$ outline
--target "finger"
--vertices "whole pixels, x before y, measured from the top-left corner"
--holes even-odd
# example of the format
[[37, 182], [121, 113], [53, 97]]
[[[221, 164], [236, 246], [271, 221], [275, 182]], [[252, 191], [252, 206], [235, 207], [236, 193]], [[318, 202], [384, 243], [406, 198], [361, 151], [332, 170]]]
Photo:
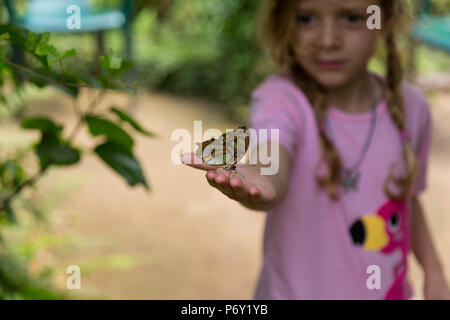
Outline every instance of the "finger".
[[217, 174], [216, 175], [216, 171], [211, 170], [207, 172], [206, 175], [207, 179], [210, 180], [214, 181], [215, 178]]
[[209, 184], [214, 187], [227, 196], [232, 199], [235, 199], [236, 197], [232, 189], [229, 185], [228, 176], [227, 178], [226, 171], [219, 169], [215, 171], [208, 171], [206, 175]]
[[218, 171], [215, 178], [215, 182], [220, 185], [226, 185], [227, 183], [228, 178], [227, 177], [225, 173], [219, 171], [219, 173]]
[[215, 170], [215, 167], [207, 164], [200, 158], [195, 155], [195, 153], [185, 153], [179, 156], [183, 164], [199, 169], [207, 171], [208, 170]]
[[223, 193], [229, 197], [229, 198], [234, 199], [236, 198], [235, 194], [234, 194], [232, 189], [229, 184], [229, 182], [226, 175], [223, 173], [219, 173], [215, 178], [215, 183], [217, 184], [217, 188]]
[[261, 191], [255, 186], [251, 186], [249, 190], [250, 200], [253, 202], [260, 202], [262, 200]]
[[240, 199], [244, 199], [242, 198], [247, 197], [248, 193], [242, 181], [237, 177], [232, 177], [230, 180], [229, 184], [235, 196], [239, 198]]
[[214, 187], [217, 187], [217, 183], [215, 182], [216, 172], [214, 171], [208, 171], [206, 175], [207, 180], [210, 185]]

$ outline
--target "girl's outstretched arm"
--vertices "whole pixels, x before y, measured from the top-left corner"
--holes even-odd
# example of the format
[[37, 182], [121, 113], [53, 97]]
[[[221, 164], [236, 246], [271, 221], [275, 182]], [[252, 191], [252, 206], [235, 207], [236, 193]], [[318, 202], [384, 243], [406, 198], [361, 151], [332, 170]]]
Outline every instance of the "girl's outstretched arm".
[[412, 248], [415, 255], [422, 267], [425, 275], [424, 291], [424, 295], [427, 300], [450, 300], [450, 293], [440, 261], [432, 240], [432, 238], [423, 212], [421, 203], [417, 197], [413, 197], [412, 202], [412, 228], [411, 232], [412, 238]]

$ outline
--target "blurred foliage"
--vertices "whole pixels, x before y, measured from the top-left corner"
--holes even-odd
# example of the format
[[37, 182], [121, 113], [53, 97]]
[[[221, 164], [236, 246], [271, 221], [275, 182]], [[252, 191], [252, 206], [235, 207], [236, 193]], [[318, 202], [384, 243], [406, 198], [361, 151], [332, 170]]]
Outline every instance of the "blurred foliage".
[[[50, 40], [51, 34], [46, 32], [40, 34], [9, 24], [0, 24], [0, 102], [3, 118], [15, 115], [21, 107], [17, 108], [16, 97], [21, 97], [28, 87], [41, 88], [52, 86], [67, 94], [72, 99], [76, 125], [68, 135], [64, 129], [65, 125], [56, 122], [49, 116], [36, 116], [23, 118], [19, 113], [20, 127], [24, 130], [31, 130], [39, 132], [39, 139], [21, 147], [14, 146], [10, 149], [0, 149], [0, 237], [8, 225], [18, 225], [17, 215], [21, 209], [38, 216], [42, 216], [31, 198], [24, 194], [24, 190], [36, 187], [36, 182], [53, 167], [74, 165], [80, 161], [85, 151], [76, 146], [76, 138], [81, 128], [86, 126], [93, 139], [100, 136], [104, 139], [92, 150], [100, 160], [124, 179], [131, 186], [143, 185], [149, 191], [149, 185], [139, 162], [134, 155], [134, 141], [131, 131], [151, 137], [156, 136], [141, 126], [131, 115], [117, 106], [111, 106], [107, 112], [100, 113], [95, 110], [110, 89], [127, 93], [135, 93], [136, 85], [132, 87], [118, 79], [132, 66], [130, 62], [124, 60], [111, 49], [105, 56], [99, 56], [100, 72], [93, 74], [74, 68], [67, 67], [67, 62], [78, 55], [75, 48], [58, 49]], [[28, 273], [27, 259], [10, 250], [16, 246], [7, 245], [5, 241], [0, 241], [0, 298], [14, 299], [57, 298], [63, 296], [49, 289], [40, 277], [36, 278]], [[81, 88], [97, 89], [94, 98], [85, 106], [78, 101]], [[0, 6], [0, 17], [4, 18], [5, 9], [2, 2]], [[27, 203], [24, 208], [20, 203]]]
[[[130, 63], [125, 61], [110, 50], [107, 55], [100, 57], [101, 73], [95, 76], [81, 73], [65, 68], [64, 63], [67, 59], [76, 56], [76, 50], [72, 48], [61, 52], [50, 42], [50, 33], [36, 34], [30, 31], [6, 24], [0, 26], [0, 34], [3, 40], [0, 55], [1, 86], [0, 97], [7, 104], [6, 94], [10, 91], [4, 85], [7, 81], [12, 80], [16, 88], [22, 88], [26, 80], [40, 88], [50, 85], [54, 86], [71, 96], [75, 101], [78, 97], [80, 88], [87, 87], [94, 87], [100, 89], [98, 94], [83, 111], [74, 100], [75, 116], [79, 118], [77, 125], [73, 132], [67, 137], [62, 136], [64, 125], [55, 123], [52, 119], [44, 117], [35, 117], [22, 120], [21, 125], [23, 129], [36, 130], [41, 133], [41, 140], [31, 146], [38, 157], [40, 164], [40, 170], [35, 177], [26, 177], [20, 163], [14, 159], [2, 159], [0, 166], [0, 182], [2, 186], [2, 193], [9, 190], [10, 195], [0, 199], [0, 210], [9, 210], [10, 200], [25, 186], [34, 182], [49, 166], [69, 165], [79, 162], [81, 157], [81, 151], [73, 145], [73, 140], [82, 125], [87, 125], [93, 137], [101, 136], [105, 138], [102, 144], [96, 147], [104, 151], [99, 157], [108, 165], [120, 174], [133, 186], [139, 183], [149, 188], [139, 165], [132, 153], [133, 139], [128, 132], [128, 126], [137, 131], [148, 136], [153, 136], [150, 132], [143, 130], [131, 116], [115, 107], [111, 108], [109, 114], [101, 115], [94, 112], [107, 90], [113, 89], [132, 92], [132, 88], [128, 89], [121, 83], [116, 81], [117, 77], [130, 67]], [[3, 48], [10, 43], [26, 52], [27, 58], [23, 61], [24, 65], [9, 61]], [[25, 65], [25, 61], [30, 61], [29, 65]]]
[[[246, 107], [251, 90], [271, 68], [270, 60], [260, 52], [254, 40], [254, 17], [260, 0], [231, 0], [227, 1], [205, 0], [164, 0], [146, 1], [135, 2], [136, 15], [132, 31], [134, 47], [134, 61], [135, 67], [133, 75], [139, 79], [139, 83], [155, 90], [161, 90], [189, 96], [200, 96], [205, 97], [218, 104], [227, 115], [239, 120], [246, 119]], [[95, 56], [97, 53], [95, 39], [92, 34], [59, 35], [55, 34], [53, 38], [54, 43], [64, 50], [69, 50], [74, 42], [78, 43], [77, 56], [66, 62], [67, 67], [75, 68], [82, 72], [88, 72], [96, 60]], [[106, 33], [105, 42], [118, 53], [124, 54], [124, 44], [122, 30], [113, 30]], [[110, 1], [94, 0], [98, 7], [116, 8], [122, 4], [121, 0]]]
[[0, 299], [69, 299], [68, 293], [56, 288], [54, 278], [54, 269], [50, 259], [52, 251], [62, 249], [66, 250], [72, 246], [71, 241], [67, 236], [58, 236], [51, 234], [48, 230], [48, 221], [49, 215], [52, 211], [49, 206], [51, 201], [47, 201], [44, 196], [38, 200], [28, 194], [16, 199], [14, 207], [14, 221], [10, 221], [10, 217], [0, 216]]
[[59, 293], [54, 290], [48, 289], [49, 285], [46, 280], [50, 274], [48, 268], [37, 277], [31, 277], [28, 271], [25, 267], [26, 263], [24, 261], [20, 261], [15, 255], [4, 253], [0, 253], [0, 299], [33, 299], [31, 300], [65, 299], [66, 297], [63, 293]]
[[[269, 63], [261, 53], [254, 39], [255, 31], [254, 19], [260, 0], [246, 0], [214, 1], [208, 0], [186, 1], [174, 1], [170, 17], [164, 25], [160, 26], [156, 35], [147, 31], [147, 36], [150, 40], [146, 47], [138, 48], [137, 64], [144, 66], [139, 74], [141, 81], [156, 89], [187, 95], [202, 96], [208, 98], [222, 106], [224, 112], [233, 118], [245, 122], [249, 94], [261, 79]], [[136, 23], [140, 26], [147, 22], [147, 29], [154, 30], [157, 23], [152, 11], [142, 11]], [[139, 30], [135, 36], [139, 37], [144, 31]], [[145, 70], [152, 70], [151, 74]]]
[[[69, 297], [67, 293], [55, 288], [53, 276], [53, 268], [46, 262], [37, 260], [42, 260], [42, 254], [52, 249], [64, 246], [67, 240], [63, 239], [40, 232], [36, 232], [36, 225], [33, 226], [34, 232], [31, 231], [29, 227], [22, 225], [20, 232], [18, 227], [13, 225], [7, 224], [3, 221], [1, 228], [2, 242], [0, 252], [0, 299], [66, 299]], [[39, 266], [31, 269], [30, 265]], [[39, 225], [39, 220], [35, 220]], [[35, 203], [32, 207], [36, 208]]]
[[438, 15], [448, 15], [450, 12], [450, 1], [446, 0], [432, 0], [432, 13]]

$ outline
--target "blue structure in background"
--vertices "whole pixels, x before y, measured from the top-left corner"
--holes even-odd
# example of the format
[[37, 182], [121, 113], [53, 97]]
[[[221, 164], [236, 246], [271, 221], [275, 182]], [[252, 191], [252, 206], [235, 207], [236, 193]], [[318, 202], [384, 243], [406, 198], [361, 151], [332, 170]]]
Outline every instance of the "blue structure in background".
[[412, 34], [415, 39], [435, 48], [450, 52], [450, 16], [438, 17], [431, 15], [431, 8], [432, 4], [431, 0], [421, 0], [421, 11], [419, 15], [418, 20], [413, 26]]
[[[133, 18], [133, 0], [123, 0], [122, 7], [116, 10], [95, 10], [89, 0], [28, 0], [26, 13], [22, 16], [17, 16], [11, 0], [5, 0], [6, 5], [11, 19], [11, 23], [28, 29], [38, 33], [44, 32], [63, 33], [96, 32], [100, 52], [104, 54], [104, 48], [103, 31], [116, 28], [122, 28], [125, 36], [126, 52], [126, 58], [131, 60], [132, 56], [132, 45], [130, 29]], [[67, 25], [67, 21], [71, 14], [66, 11], [71, 5], [75, 5], [80, 8], [81, 24], [81, 29], [70, 29]]]

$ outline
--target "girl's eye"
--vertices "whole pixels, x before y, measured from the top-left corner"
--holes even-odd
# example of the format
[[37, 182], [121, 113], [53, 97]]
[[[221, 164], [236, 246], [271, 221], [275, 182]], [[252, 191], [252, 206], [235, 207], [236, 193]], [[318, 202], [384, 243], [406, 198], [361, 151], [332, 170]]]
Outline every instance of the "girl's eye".
[[364, 21], [364, 17], [360, 15], [354, 14], [350, 14], [345, 17], [346, 21], [350, 22], [351, 23], [359, 23], [363, 21]]
[[308, 24], [312, 23], [315, 19], [312, 15], [308, 15], [304, 14], [305, 15], [299, 15], [296, 17], [296, 21], [301, 24]]

